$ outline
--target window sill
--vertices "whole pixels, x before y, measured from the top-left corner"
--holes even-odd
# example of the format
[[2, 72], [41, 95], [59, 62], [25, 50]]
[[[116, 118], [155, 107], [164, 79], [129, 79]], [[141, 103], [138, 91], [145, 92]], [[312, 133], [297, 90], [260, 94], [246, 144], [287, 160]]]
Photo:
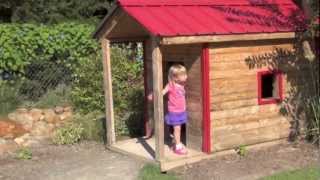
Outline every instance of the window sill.
[[273, 104], [277, 104], [282, 102], [283, 101], [279, 98], [267, 98], [263, 99], [258, 99], [258, 105]]

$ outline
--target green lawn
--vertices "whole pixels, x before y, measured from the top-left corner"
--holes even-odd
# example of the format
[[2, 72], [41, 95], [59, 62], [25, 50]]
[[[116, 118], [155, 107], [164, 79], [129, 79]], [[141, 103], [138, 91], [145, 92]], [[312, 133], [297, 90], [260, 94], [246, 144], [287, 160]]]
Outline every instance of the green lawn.
[[291, 171], [283, 172], [267, 177], [266, 177], [261, 180], [320, 180], [320, 167], [310, 167], [312, 168], [308, 168]]
[[172, 174], [167, 174], [161, 173], [160, 168], [158, 166], [151, 164], [146, 164], [140, 171], [139, 176], [139, 180], [179, 180]]

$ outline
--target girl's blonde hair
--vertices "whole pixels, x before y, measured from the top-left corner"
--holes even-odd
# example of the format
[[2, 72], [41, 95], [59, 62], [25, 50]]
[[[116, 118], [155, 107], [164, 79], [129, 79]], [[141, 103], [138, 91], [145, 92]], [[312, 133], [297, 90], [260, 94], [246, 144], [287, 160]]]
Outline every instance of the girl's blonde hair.
[[175, 64], [171, 66], [169, 70], [168, 76], [168, 80], [170, 81], [174, 81], [176, 77], [180, 76], [181, 75], [187, 75], [187, 73], [186, 69], [183, 65], [179, 64]]

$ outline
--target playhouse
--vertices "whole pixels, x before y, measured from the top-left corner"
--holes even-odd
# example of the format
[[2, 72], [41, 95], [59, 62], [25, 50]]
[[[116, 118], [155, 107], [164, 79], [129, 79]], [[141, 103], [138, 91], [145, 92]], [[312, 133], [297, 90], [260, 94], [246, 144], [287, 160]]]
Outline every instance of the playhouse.
[[[181, 165], [194, 162], [203, 159], [216, 152], [235, 148], [241, 145], [252, 145], [287, 138], [290, 132], [290, 118], [280, 114], [281, 103], [289, 94], [290, 88], [295, 88], [286, 80], [290, 76], [296, 76], [296, 72], [286, 69], [285, 65], [291, 58], [295, 58], [291, 54], [294, 44], [295, 32], [302, 30], [303, 14], [291, 0], [119, 0], [97, 29], [94, 35], [101, 43], [103, 54], [104, 82], [106, 107], [107, 144], [110, 149], [142, 157], [160, 162], [162, 170], [166, 170]], [[144, 85], [146, 94], [153, 92], [155, 100], [151, 103], [145, 100], [146, 121], [154, 121], [155, 135], [150, 139], [146, 140], [139, 138], [116, 142], [114, 124], [110, 56], [110, 42], [144, 42]], [[185, 65], [188, 71], [188, 81], [186, 86], [187, 98], [188, 124], [186, 125], [185, 142], [189, 150], [188, 155], [184, 156], [173, 155], [164, 141], [164, 118], [165, 108], [162, 93], [163, 86], [167, 79], [166, 70], [173, 63], [179, 63]]]

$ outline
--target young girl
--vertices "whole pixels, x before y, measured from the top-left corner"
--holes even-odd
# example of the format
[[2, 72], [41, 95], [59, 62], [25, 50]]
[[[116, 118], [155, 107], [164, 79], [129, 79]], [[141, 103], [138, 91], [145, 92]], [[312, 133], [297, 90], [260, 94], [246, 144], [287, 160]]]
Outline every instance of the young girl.
[[[186, 68], [179, 64], [177, 64], [170, 67], [168, 77], [168, 83], [163, 90], [163, 95], [168, 94], [168, 112], [165, 116], [165, 121], [169, 126], [173, 126], [173, 130], [174, 140], [175, 144], [173, 146], [173, 150], [176, 154], [183, 155], [187, 154], [187, 151], [185, 147], [181, 142], [181, 126], [187, 122], [186, 102], [185, 95], [185, 89], [184, 87], [187, 79], [187, 75]], [[152, 93], [148, 97], [149, 100], [152, 100]]]

